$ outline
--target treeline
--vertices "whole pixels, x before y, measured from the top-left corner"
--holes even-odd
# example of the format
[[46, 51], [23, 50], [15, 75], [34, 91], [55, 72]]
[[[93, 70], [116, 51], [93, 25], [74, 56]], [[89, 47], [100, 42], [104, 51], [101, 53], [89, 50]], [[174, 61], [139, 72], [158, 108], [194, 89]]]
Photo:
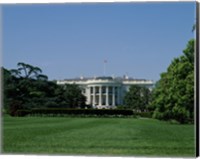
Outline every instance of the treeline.
[[58, 107], [63, 108], [61, 107], [68, 108], [75, 108], [79, 107], [81, 108], [86, 107], [85, 103], [86, 99], [84, 95], [82, 95], [81, 90], [77, 85], [58, 85], [53, 81], [48, 81], [48, 76], [41, 74], [42, 70], [40, 68], [32, 66], [28, 64], [23, 63], [19, 62], [17, 69], [8, 70], [2, 67], [3, 79], [3, 100], [4, 108], [3, 106], [4, 111], [8, 113], [14, 117], [18, 110], [27, 110], [35, 108], [49, 108], [53, 107], [54, 108]]

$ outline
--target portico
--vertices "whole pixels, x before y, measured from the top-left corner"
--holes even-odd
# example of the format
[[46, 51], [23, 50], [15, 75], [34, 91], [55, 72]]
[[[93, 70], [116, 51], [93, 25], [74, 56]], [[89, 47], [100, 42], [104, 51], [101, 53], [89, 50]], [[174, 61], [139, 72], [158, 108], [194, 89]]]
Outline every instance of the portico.
[[119, 104], [120, 102], [120, 86], [116, 85], [111, 86], [107, 85], [92, 85], [87, 87], [89, 91], [88, 95], [90, 98], [90, 103], [88, 104], [98, 107], [113, 107]]

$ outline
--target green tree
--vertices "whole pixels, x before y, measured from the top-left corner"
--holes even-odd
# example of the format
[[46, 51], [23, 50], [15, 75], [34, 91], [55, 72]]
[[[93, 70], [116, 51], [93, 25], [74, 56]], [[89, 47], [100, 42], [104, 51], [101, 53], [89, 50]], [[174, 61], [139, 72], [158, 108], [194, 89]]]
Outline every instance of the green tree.
[[131, 109], [133, 109], [137, 111], [142, 111], [147, 110], [150, 99], [150, 91], [149, 89], [145, 87], [142, 87], [134, 85], [132, 86], [131, 86], [129, 90], [125, 95], [124, 99], [125, 107]]
[[155, 110], [154, 111], [154, 115], [153, 115], [155, 118], [167, 120], [174, 119], [180, 122], [181, 123], [185, 123], [189, 121], [192, 121], [194, 116], [194, 40], [190, 40], [187, 45], [186, 49], [184, 50], [183, 51], [183, 55], [177, 58], [173, 59], [166, 72], [162, 73], [160, 79], [157, 83], [155, 88], [153, 91], [151, 106], [150, 108]]
[[78, 85], [74, 84], [66, 84], [62, 87], [64, 88], [64, 93], [63, 95], [67, 106], [71, 108], [76, 108], [85, 107], [85, 104], [86, 98], [81, 92], [81, 90]]
[[38, 67], [32, 66], [32, 65], [21, 62], [20, 61], [17, 65], [18, 67], [17, 69], [13, 69], [9, 71], [13, 74], [11, 75], [13, 75], [20, 78], [24, 78], [37, 79], [46, 80], [49, 78], [45, 75], [41, 74], [42, 72], [42, 70]]
[[18, 69], [6, 70], [8, 69], [2, 68], [3, 76], [3, 88], [4, 94], [3, 98], [4, 104], [4, 110], [12, 115], [15, 115], [17, 110], [20, 109], [25, 109], [30, 108], [37, 105], [37, 107], [39, 102], [42, 107], [45, 96], [44, 94], [49, 91], [41, 90], [44, 88], [40, 87], [39, 83], [48, 83], [47, 80], [47, 76], [40, 74], [42, 72], [40, 68], [32, 66], [28, 64], [20, 63], [18, 63]]
[[19, 79], [13, 76], [12, 75], [10, 71], [2, 67], [1, 69], [2, 71], [3, 79], [2, 83], [3, 83], [3, 105], [4, 112], [10, 113], [11, 115], [15, 115], [15, 114], [17, 110], [22, 108], [22, 100], [23, 96], [20, 90], [17, 85], [18, 85], [19, 81]]
[[84, 108], [85, 106], [86, 97], [81, 93], [81, 89], [75, 84], [71, 85], [67, 85], [61, 86], [52, 81], [48, 81], [48, 76], [41, 74], [42, 70], [40, 68], [23, 63], [18, 63], [18, 68], [16, 69], [8, 70], [2, 67], [4, 89], [3, 87], [4, 110], [13, 116], [17, 115], [17, 111], [20, 109], [44, 108], [50, 108], [48, 107], [55, 108], [61, 107], [76, 108]]

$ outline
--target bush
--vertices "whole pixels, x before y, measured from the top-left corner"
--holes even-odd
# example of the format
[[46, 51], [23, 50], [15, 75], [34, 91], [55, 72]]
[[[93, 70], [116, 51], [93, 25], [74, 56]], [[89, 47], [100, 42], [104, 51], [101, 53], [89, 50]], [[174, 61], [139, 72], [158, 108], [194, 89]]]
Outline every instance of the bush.
[[151, 118], [152, 116], [152, 112], [133, 112], [132, 110], [122, 109], [79, 109], [61, 108], [45, 108], [43, 109], [33, 109], [29, 110], [21, 109], [16, 111], [15, 116], [25, 116], [29, 114], [29, 115], [36, 116], [64, 116], [68, 115], [86, 117], [90, 116], [107, 117], [117, 117], [134, 116], [138, 116], [142, 117]]

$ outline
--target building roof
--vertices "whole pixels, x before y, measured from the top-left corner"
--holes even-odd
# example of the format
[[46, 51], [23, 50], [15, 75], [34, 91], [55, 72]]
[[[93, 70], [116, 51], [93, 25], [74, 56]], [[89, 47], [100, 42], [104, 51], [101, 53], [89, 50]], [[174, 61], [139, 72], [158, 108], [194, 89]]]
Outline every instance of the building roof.
[[118, 77], [104, 76], [100, 76], [96, 77], [79, 77], [66, 79], [62, 80], [57, 80], [60, 81], [81, 81], [96, 80], [109, 80], [124, 81], [128, 81], [126, 82], [131, 81], [150, 81], [152, 80], [142, 79], [138, 79], [130, 77], [125, 76], [123, 77]]
[[98, 76], [100, 77], [96, 77], [95, 79], [108, 80], [113, 80], [113, 77], [109, 76]]

